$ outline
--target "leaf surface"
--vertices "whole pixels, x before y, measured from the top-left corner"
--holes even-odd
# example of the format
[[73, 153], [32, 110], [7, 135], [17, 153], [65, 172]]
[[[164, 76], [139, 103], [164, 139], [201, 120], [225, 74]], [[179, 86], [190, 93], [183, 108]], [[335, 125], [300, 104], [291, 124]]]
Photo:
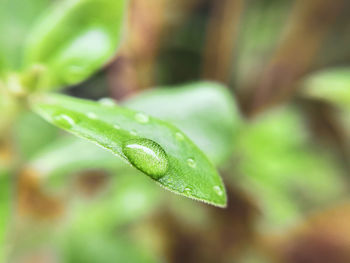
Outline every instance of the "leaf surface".
[[220, 177], [212, 164], [196, 145], [183, 133], [171, 124], [139, 112], [108, 104], [89, 101], [61, 95], [51, 95], [42, 98], [33, 103], [33, 109], [46, 120], [80, 137], [87, 139], [110, 151], [138, 169], [167, 189], [179, 194], [215, 205], [226, 206], [226, 196], [224, 187]]

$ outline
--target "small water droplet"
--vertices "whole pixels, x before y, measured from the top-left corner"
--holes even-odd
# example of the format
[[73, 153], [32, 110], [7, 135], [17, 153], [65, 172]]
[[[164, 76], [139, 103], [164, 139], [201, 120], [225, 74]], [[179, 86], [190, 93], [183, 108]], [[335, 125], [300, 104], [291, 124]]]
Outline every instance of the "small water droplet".
[[183, 191], [183, 192], [187, 194], [191, 194], [192, 190], [193, 189], [189, 187], [185, 187]]
[[161, 146], [155, 142], [148, 139], [142, 138], [140, 139], [132, 139], [126, 142], [123, 148], [123, 152], [130, 162], [137, 168], [148, 175], [152, 178], [157, 180], [163, 176], [166, 172], [168, 168], [168, 161], [167, 156], [165, 152]]
[[167, 181], [168, 184], [172, 184], [173, 183], [173, 179], [171, 178], [170, 177]]
[[182, 133], [178, 132], [175, 134], [177, 140], [181, 141], [184, 140], [184, 135]]
[[196, 166], [196, 161], [195, 163], [194, 159], [190, 158], [186, 160], [188, 161], [187, 162], [190, 167], [195, 168]]
[[113, 107], [117, 105], [115, 101], [113, 99], [109, 98], [101, 98], [98, 102], [102, 105], [108, 107]]
[[137, 134], [138, 133], [134, 130], [132, 130], [129, 132], [132, 136], [136, 136]]
[[89, 112], [86, 114], [88, 118], [93, 119], [97, 119], [97, 115], [96, 114], [92, 112]]
[[149, 122], [149, 116], [143, 113], [137, 113], [136, 115], [135, 113], [135, 118], [137, 121], [141, 123], [145, 123]]
[[224, 195], [223, 194], [223, 191], [220, 186], [214, 186], [213, 188], [216, 193], [220, 196]]
[[59, 114], [53, 117], [53, 122], [57, 125], [61, 127], [66, 128], [68, 129], [73, 127], [76, 123], [76, 121], [71, 117], [65, 114]]
[[120, 128], [121, 127], [117, 124], [116, 124], [113, 126], [114, 128], [119, 130]]

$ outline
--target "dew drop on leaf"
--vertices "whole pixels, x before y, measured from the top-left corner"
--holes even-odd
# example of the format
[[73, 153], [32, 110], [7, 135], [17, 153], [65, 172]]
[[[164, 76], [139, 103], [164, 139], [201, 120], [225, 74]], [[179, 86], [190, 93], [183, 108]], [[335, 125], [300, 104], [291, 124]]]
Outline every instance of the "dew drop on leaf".
[[137, 113], [135, 116], [135, 119], [140, 123], [147, 123], [149, 121], [149, 117], [145, 114], [141, 113]]
[[186, 160], [188, 161], [187, 162], [190, 167], [195, 168], [196, 166], [196, 161], [195, 163], [194, 159], [190, 158]]
[[98, 101], [102, 106], [109, 107], [113, 107], [117, 105], [115, 101], [113, 99], [109, 98], [102, 98], [99, 100]]
[[116, 124], [112, 126], [114, 127], [114, 128], [118, 130], [120, 129], [120, 126], [117, 124]]
[[134, 130], [131, 130], [130, 133], [131, 135], [136, 136], [137, 134], [138, 133]]
[[143, 138], [139, 139], [132, 139], [127, 141], [123, 147], [123, 152], [130, 162], [137, 168], [154, 179], [158, 179], [162, 177], [166, 172], [168, 168], [168, 160], [167, 156], [165, 152], [161, 146], [155, 142], [148, 139]]
[[187, 194], [191, 194], [192, 190], [190, 187], [185, 187], [183, 192]]
[[175, 134], [177, 140], [181, 141], [184, 140], [184, 137], [182, 133], [178, 132]]
[[224, 195], [223, 194], [223, 191], [220, 186], [214, 186], [213, 188], [216, 193], [220, 196]]
[[92, 112], [88, 112], [87, 115], [88, 118], [93, 119], [97, 119], [97, 115], [96, 114]]
[[53, 117], [53, 122], [60, 127], [68, 129], [73, 127], [76, 123], [76, 121], [71, 117], [65, 114], [59, 114]]

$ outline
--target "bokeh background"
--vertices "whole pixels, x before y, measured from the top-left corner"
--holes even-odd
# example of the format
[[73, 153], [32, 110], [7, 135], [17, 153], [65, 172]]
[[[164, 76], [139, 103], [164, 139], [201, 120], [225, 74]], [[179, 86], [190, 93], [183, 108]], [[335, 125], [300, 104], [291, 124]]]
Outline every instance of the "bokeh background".
[[[67, 88], [64, 92], [74, 96], [96, 100], [105, 97], [112, 97], [120, 103], [132, 105], [143, 92], [164, 87], [171, 93], [176, 87], [200, 80], [216, 81], [224, 84], [228, 95], [236, 104], [232, 117], [235, 124], [234, 142], [218, 167], [226, 186], [229, 207], [221, 209], [175, 195], [163, 189], [133, 169], [115, 164], [115, 158], [87, 143], [72, 138], [29, 113], [24, 114], [14, 125], [14, 137], [0, 140], [0, 164], [5, 167], [10, 163], [17, 163], [13, 178], [1, 177], [0, 194], [3, 200], [10, 197], [14, 202], [10, 207], [12, 216], [5, 243], [11, 262], [25, 263], [148, 262], [319, 263], [350, 263], [350, 164], [350, 1], [343, 0], [129, 0], [127, 27], [121, 47], [116, 55], [99, 72], [83, 83]], [[0, 40], [4, 38], [10, 39], [12, 44], [3, 47], [2, 53], [16, 53], [24, 34], [46, 7], [56, 1], [41, 0], [7, 1], [9, 8], [0, 10], [2, 19]], [[206, 99], [195, 93], [183, 104], [181, 96], [172, 104], [182, 117], [205, 106]], [[162, 103], [168, 98], [159, 96], [153, 107], [154, 112], [163, 112]], [[215, 104], [206, 112], [208, 120], [215, 119], [217, 109]], [[210, 130], [221, 134], [223, 128], [220, 123]], [[25, 23], [18, 23], [18, 16], [25, 16]], [[11, 179], [16, 181], [16, 188], [9, 187]], [[27, 165], [21, 165], [20, 159], [28, 160]], [[9, 207], [3, 206], [1, 213]], [[1, 174], [9, 171], [3, 168]]]

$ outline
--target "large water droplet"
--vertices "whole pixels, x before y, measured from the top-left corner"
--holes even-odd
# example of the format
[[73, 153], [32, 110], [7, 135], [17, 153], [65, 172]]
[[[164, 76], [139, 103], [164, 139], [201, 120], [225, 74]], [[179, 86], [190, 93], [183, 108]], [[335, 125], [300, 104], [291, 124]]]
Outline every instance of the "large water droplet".
[[137, 113], [136, 115], [135, 113], [135, 118], [138, 122], [143, 123], [147, 123], [149, 120], [149, 116], [145, 115], [147, 114], [141, 113]]
[[65, 114], [59, 114], [53, 117], [53, 122], [60, 127], [68, 129], [73, 127], [76, 123], [76, 121], [71, 117]]
[[213, 188], [216, 193], [220, 196], [224, 195], [223, 194], [223, 191], [221, 187], [219, 186], [214, 186]]
[[134, 166], [154, 179], [158, 179], [162, 177], [166, 172], [168, 168], [168, 161], [167, 156], [165, 152], [161, 146], [155, 142], [148, 139], [143, 138], [139, 139], [132, 139], [126, 142], [123, 148], [123, 152], [128, 159]]
[[102, 105], [108, 107], [113, 107], [117, 105], [115, 101], [113, 99], [109, 98], [101, 98], [98, 102]]
[[190, 167], [195, 168], [196, 166], [196, 161], [195, 163], [194, 159], [190, 158], [186, 160], [188, 161], [187, 162]]

